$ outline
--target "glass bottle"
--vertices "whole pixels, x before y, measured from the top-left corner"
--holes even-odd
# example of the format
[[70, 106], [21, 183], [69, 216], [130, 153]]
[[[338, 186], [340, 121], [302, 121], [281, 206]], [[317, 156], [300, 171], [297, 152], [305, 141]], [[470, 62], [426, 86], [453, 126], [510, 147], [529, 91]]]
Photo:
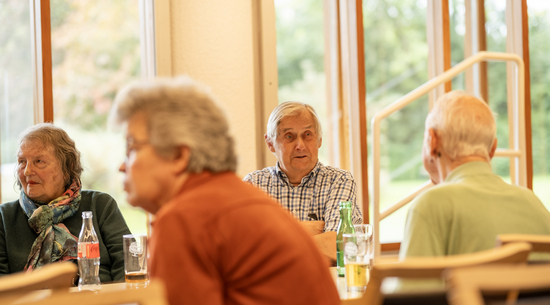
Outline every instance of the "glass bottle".
[[78, 262], [80, 277], [78, 283], [79, 291], [86, 290], [96, 291], [101, 289], [101, 285], [99, 277], [100, 259], [100, 253], [98, 239], [93, 225], [92, 218], [93, 216], [91, 211], [84, 211], [82, 214], [83, 221], [82, 222], [82, 226], [78, 241]]
[[344, 258], [343, 239], [343, 234], [350, 234], [355, 233], [352, 221], [352, 203], [349, 201], [341, 201], [339, 206], [340, 218], [339, 224], [337, 232], [336, 242], [337, 266], [337, 273], [339, 277], [343, 277], [345, 274]]

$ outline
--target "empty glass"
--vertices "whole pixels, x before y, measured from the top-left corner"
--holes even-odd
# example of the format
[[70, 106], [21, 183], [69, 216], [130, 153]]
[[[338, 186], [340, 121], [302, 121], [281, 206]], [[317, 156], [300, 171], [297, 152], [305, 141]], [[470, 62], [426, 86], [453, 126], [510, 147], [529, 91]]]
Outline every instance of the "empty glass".
[[147, 265], [147, 235], [135, 235], [129, 234], [127, 235], [123, 235], [124, 257], [125, 273], [125, 279], [126, 283], [135, 286], [147, 286], [149, 279]]

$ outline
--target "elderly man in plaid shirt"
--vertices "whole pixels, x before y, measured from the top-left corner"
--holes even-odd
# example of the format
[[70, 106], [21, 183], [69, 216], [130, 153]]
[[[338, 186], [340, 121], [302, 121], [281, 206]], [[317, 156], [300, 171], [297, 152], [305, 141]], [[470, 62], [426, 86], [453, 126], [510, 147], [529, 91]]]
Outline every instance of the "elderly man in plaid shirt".
[[286, 102], [277, 106], [270, 115], [267, 127], [267, 132], [264, 137], [269, 149], [278, 157], [276, 165], [248, 174], [243, 180], [256, 186], [280, 202], [282, 206], [291, 212], [313, 235], [321, 251], [331, 259], [336, 260], [336, 233], [340, 219], [339, 214], [339, 201], [351, 201], [353, 206], [352, 218], [354, 223], [358, 224], [362, 222], [362, 215], [356, 201], [356, 184], [351, 174], [347, 171], [324, 165], [318, 160], [318, 151], [322, 143], [322, 130], [315, 110], [309, 105], [298, 102]]

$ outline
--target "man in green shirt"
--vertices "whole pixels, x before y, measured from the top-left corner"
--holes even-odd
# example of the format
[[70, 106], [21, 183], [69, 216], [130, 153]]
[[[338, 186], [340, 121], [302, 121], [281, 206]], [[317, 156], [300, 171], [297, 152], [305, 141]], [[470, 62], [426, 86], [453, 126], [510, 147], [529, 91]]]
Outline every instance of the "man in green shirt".
[[496, 125], [491, 110], [483, 101], [458, 90], [442, 95], [426, 119], [423, 149], [422, 154], [424, 166], [428, 172], [432, 181], [436, 186], [415, 198], [409, 211], [405, 229], [405, 235], [399, 254], [400, 260], [408, 257], [452, 255], [481, 251], [495, 247], [497, 234], [517, 233], [550, 235], [550, 214], [533, 192], [529, 189], [508, 184], [491, 171], [490, 162], [497, 148]]

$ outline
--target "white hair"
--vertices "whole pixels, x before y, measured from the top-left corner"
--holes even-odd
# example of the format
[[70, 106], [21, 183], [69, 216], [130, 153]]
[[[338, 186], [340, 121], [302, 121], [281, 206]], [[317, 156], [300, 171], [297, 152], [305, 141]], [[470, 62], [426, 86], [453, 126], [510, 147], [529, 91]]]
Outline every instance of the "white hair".
[[267, 136], [269, 140], [274, 141], [278, 135], [278, 127], [282, 119], [286, 117], [298, 115], [304, 111], [308, 111], [311, 115], [314, 121], [315, 127], [315, 132], [320, 140], [322, 136], [322, 131], [320, 123], [317, 115], [313, 107], [307, 104], [299, 102], [294, 102], [290, 101], [279, 104], [272, 112], [268, 120], [267, 127]]
[[480, 156], [490, 160], [489, 155], [496, 137], [496, 123], [492, 112], [488, 105], [481, 100], [462, 91], [452, 91], [440, 97], [426, 119], [425, 125], [426, 129], [433, 128], [441, 140], [442, 150], [453, 160], [460, 157], [473, 156]]
[[190, 150], [190, 158], [187, 171], [198, 173], [207, 170], [214, 172], [230, 171], [235, 172], [237, 163], [234, 148], [234, 141], [229, 132], [229, 127], [226, 117], [207, 88], [187, 76], [182, 76], [172, 79], [159, 79], [144, 81], [139, 81], [122, 89], [117, 95], [113, 109], [111, 114], [116, 123], [125, 123], [140, 111], [147, 115], [147, 125], [150, 142], [161, 155], [167, 156], [173, 153], [177, 146], [187, 146]]

